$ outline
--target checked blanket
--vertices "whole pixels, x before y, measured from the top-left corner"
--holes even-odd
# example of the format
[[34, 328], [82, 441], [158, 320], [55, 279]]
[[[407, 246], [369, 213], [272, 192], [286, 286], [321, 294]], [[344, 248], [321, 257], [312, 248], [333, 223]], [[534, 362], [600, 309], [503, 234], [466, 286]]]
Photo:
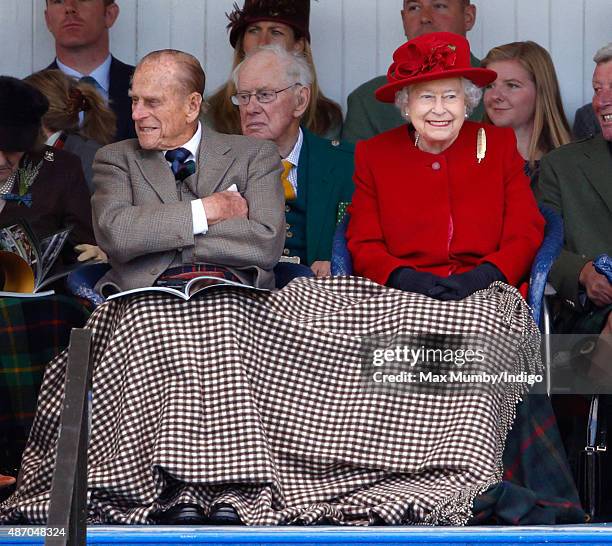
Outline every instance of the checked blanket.
[[[504, 441], [525, 386], [504, 384], [494, 389], [445, 391], [376, 387], [369, 376], [371, 340], [424, 333], [478, 333], [489, 339], [494, 360], [486, 360], [490, 372], [503, 360], [513, 372], [540, 373], [539, 335], [526, 304], [515, 289], [499, 282], [460, 302], [438, 302], [420, 295], [393, 290], [354, 276], [326, 279], [296, 279], [281, 291], [265, 293], [229, 288], [212, 289], [188, 302], [164, 295], [139, 295], [102, 304], [91, 317], [87, 326], [93, 330], [93, 416], [88, 457], [89, 522], [151, 523], [155, 514], [178, 503], [197, 503], [207, 511], [216, 503], [231, 503], [247, 525], [313, 523], [323, 518], [340, 524], [402, 524], [463, 525], [471, 518], [473, 498], [501, 480]], [[7, 522], [20, 517], [39, 525], [46, 521], [66, 362], [65, 353], [50, 363], [46, 372], [34, 426], [23, 458], [22, 481], [16, 493], [0, 506], [0, 521]]]

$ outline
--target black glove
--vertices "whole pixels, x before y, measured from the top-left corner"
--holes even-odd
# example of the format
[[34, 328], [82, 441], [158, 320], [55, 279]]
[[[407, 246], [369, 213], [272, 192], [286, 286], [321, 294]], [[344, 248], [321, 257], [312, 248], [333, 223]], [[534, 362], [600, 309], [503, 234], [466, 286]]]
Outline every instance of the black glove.
[[429, 296], [443, 301], [454, 300], [460, 300], [470, 295], [479, 290], [487, 288], [490, 284], [496, 281], [501, 281], [506, 282], [506, 279], [502, 272], [493, 264], [486, 262], [465, 273], [452, 275], [446, 278], [440, 278], [435, 286], [431, 288], [428, 294]]
[[419, 272], [407, 267], [400, 267], [392, 272], [387, 281], [386, 286], [410, 292], [414, 292], [426, 295], [441, 279], [441, 277], [425, 272]]

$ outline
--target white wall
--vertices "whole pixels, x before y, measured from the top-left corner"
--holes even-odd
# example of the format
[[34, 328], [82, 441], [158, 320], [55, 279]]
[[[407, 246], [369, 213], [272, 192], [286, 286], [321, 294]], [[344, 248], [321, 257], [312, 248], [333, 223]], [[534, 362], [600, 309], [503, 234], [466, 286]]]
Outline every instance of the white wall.
[[[592, 55], [597, 48], [612, 40], [612, 0], [473, 0], [478, 8], [477, 24], [469, 36], [474, 53], [481, 58], [492, 46], [512, 41], [531, 39], [546, 47], [552, 54], [560, 80], [567, 113], [571, 119], [576, 108], [591, 99], [590, 81], [593, 69]], [[393, 51], [404, 39], [399, 12], [402, 0], [319, 0], [311, 2], [311, 32], [316, 65], [322, 88], [327, 95], [343, 104], [349, 92], [364, 80], [386, 72]], [[227, 38], [225, 13], [231, 11], [234, 0], [118, 0], [122, 12], [111, 32], [113, 53], [125, 62], [134, 63], [148, 51], [168, 47], [186, 50], [198, 57], [206, 69], [208, 90], [218, 87], [230, 73], [231, 49]], [[43, 13], [45, 0], [0, 0], [0, 73], [22, 77], [47, 65], [54, 57], [53, 42], [45, 26]]]

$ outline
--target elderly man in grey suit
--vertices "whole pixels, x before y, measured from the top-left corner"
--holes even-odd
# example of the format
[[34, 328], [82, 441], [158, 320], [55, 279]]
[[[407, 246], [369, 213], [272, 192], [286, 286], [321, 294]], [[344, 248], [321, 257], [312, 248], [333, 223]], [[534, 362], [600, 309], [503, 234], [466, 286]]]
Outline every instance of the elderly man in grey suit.
[[274, 284], [273, 268], [282, 253], [284, 241], [284, 200], [280, 177], [282, 169], [277, 147], [268, 141], [219, 134], [202, 127], [199, 118], [206, 77], [197, 59], [186, 53], [173, 50], [163, 50], [151, 53], [144, 57], [136, 68], [131, 90], [132, 112], [138, 138], [109, 145], [98, 152], [94, 166], [94, 193], [92, 201], [96, 239], [108, 255], [112, 268], [96, 286], [104, 296], [115, 291], [151, 286], [170, 273], [194, 266], [199, 271], [221, 271], [226, 277], [259, 287], [272, 288]]

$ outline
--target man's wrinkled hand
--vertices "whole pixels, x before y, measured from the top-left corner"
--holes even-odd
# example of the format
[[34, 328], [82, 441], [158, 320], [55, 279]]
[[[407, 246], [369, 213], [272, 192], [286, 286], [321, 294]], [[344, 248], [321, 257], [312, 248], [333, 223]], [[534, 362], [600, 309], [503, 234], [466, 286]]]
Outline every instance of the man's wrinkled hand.
[[203, 204], [208, 224], [211, 225], [233, 218], [248, 218], [248, 204], [245, 198], [235, 191], [224, 191], [215, 193], [208, 197], [202, 199]]
[[87, 244], [79, 244], [74, 247], [74, 249], [78, 254], [77, 259], [79, 262], [92, 261], [101, 262], [105, 263], [108, 262], [108, 258], [104, 251], [101, 250], [98, 246]]
[[326, 277], [331, 276], [331, 261], [316, 261], [312, 263], [311, 268], [317, 278]]
[[597, 272], [593, 266], [592, 262], [588, 262], [580, 272], [579, 281], [585, 288], [588, 298], [598, 307], [603, 307], [612, 303], [612, 284], [608, 281], [607, 277]]

